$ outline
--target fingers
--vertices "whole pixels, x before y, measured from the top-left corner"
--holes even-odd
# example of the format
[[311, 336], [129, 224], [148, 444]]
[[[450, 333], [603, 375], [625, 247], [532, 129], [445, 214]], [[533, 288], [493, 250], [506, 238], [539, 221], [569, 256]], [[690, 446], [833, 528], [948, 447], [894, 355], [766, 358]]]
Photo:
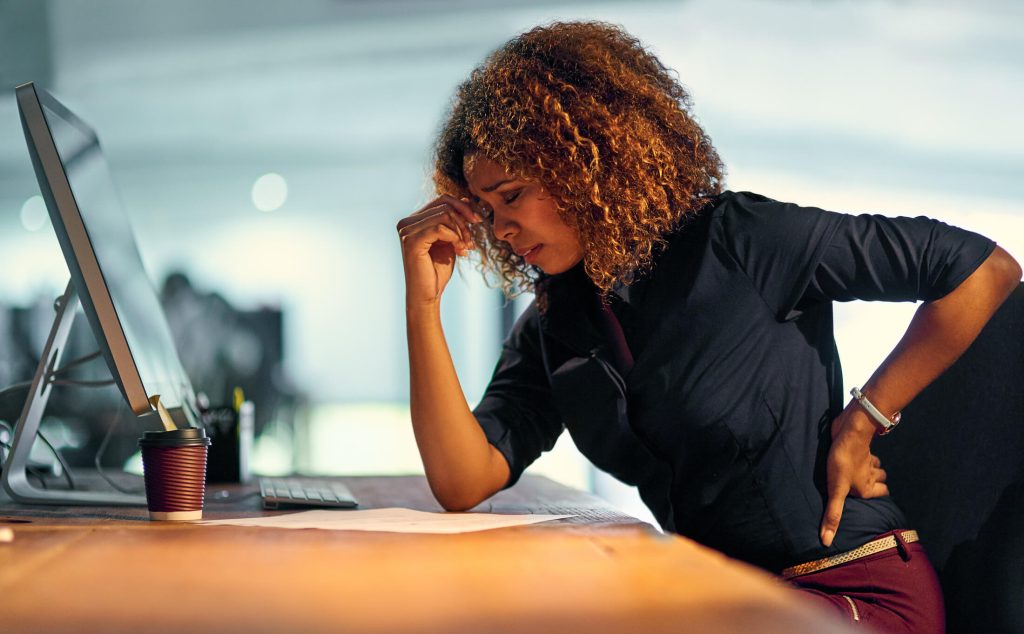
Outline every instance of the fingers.
[[861, 497], [867, 498], [882, 497], [890, 495], [889, 489], [886, 483], [887, 474], [883, 469], [872, 469], [869, 482]]
[[459, 216], [446, 204], [440, 204], [425, 208], [400, 221], [396, 227], [400, 236], [404, 236], [420, 227], [431, 224], [435, 222], [448, 220], [452, 228], [461, 233], [465, 224], [459, 224]]
[[850, 497], [869, 498], [885, 496], [889, 496], [889, 490], [886, 483], [887, 477], [887, 472], [883, 469], [877, 467], [869, 466], [860, 475], [857, 471], [852, 474], [852, 478], [847, 496]]
[[467, 245], [462, 234], [458, 230], [458, 225], [437, 217], [430, 217], [418, 223], [410, 225], [399, 231], [399, 236], [404, 250], [417, 247], [425, 251], [438, 241], [442, 241], [450, 243], [454, 249], [462, 254], [466, 248], [470, 248], [472, 244]]
[[418, 220], [406, 224], [398, 230], [401, 238], [439, 223], [445, 224], [459, 235], [459, 242], [465, 242], [471, 235], [468, 227], [458, 215], [445, 205], [426, 210], [427, 214], [420, 216]]
[[880, 465], [880, 459], [875, 455], [866, 453], [852, 459], [844, 454], [841, 447], [834, 446], [829, 456], [828, 475], [828, 496], [819, 533], [822, 544], [827, 547], [831, 546], [841, 520], [846, 498], [852, 496], [863, 498], [882, 497], [890, 494], [886, 483], [887, 473]]
[[448, 204], [465, 219], [466, 222], [471, 223], [481, 222], [485, 219], [474, 209], [472, 204], [469, 199], [464, 198], [460, 199], [447, 195], [443, 195], [434, 202], [442, 202]]
[[846, 497], [847, 497], [850, 487], [847, 481], [843, 480], [834, 485], [830, 482], [829, 489], [829, 494], [819, 535], [823, 545], [827, 547], [831, 546], [838, 528], [841, 519]]
[[406, 226], [417, 223], [425, 218], [433, 216], [441, 210], [446, 208], [451, 210], [467, 223], [483, 222], [483, 217], [475, 211], [468, 199], [460, 199], [447, 195], [443, 195], [425, 205], [419, 210], [399, 221], [397, 228], [400, 232]]
[[885, 483], [887, 478], [887, 472], [880, 467], [881, 463], [879, 457], [871, 453], [870, 458], [870, 482], [875, 483]]
[[[448, 197], [443, 197], [434, 201], [418, 211], [398, 222], [396, 228], [404, 248], [411, 238], [418, 244], [423, 240], [427, 240], [427, 246], [438, 240], [449, 241], [459, 255], [465, 255], [467, 250], [476, 248], [470, 228], [465, 214], [475, 215], [467, 202]], [[434, 226], [446, 226], [450, 232], [436, 232]]]
[[434, 207], [443, 206], [450, 210], [450, 219], [458, 225], [458, 229], [466, 244], [465, 248], [474, 250], [475, 246], [473, 239], [473, 234], [470, 228], [470, 224], [482, 222], [483, 218], [474, 208], [469, 199], [457, 199], [451, 196], [445, 195], [436, 200]]

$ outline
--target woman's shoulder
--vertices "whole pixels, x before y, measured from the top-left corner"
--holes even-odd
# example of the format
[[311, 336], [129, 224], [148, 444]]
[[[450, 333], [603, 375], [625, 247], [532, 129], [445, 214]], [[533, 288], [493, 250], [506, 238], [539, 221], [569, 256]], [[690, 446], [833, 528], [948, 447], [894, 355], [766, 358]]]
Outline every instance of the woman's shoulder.
[[844, 215], [819, 209], [776, 200], [762, 194], [746, 191], [723, 191], [701, 209], [692, 221], [670, 240], [668, 251], [673, 252], [672, 260], [680, 257], [725, 258], [747, 270], [776, 266], [781, 262], [804, 259], [812, 251], [830, 238], [843, 221]]
[[740, 191], [726, 190], [714, 197], [706, 208], [713, 216], [720, 217], [732, 212], [742, 211], [753, 212], [769, 212], [773, 207], [788, 204], [758, 193], [747, 191]]
[[683, 216], [682, 221], [664, 236], [665, 240], [662, 244], [662, 251], [675, 251], [685, 247], [681, 246], [690, 242], [690, 249], [693, 242], [702, 242], [710, 237], [712, 225], [720, 225], [725, 221], [734, 221], [736, 216], [747, 217], [766, 214], [769, 210], [758, 207], [767, 204], [778, 204], [773, 199], [752, 192], [726, 190], [706, 198], [693, 211]]
[[683, 221], [666, 236], [668, 242], [672, 243], [703, 232], [702, 228], [706, 229], [708, 224], [713, 221], [720, 223], [723, 219], [752, 218], [771, 214], [775, 206], [785, 204], [755, 192], [726, 190], [708, 197], [692, 212], [683, 217]]
[[716, 198], [715, 203], [709, 211], [718, 229], [715, 233], [718, 239], [730, 242], [788, 242], [810, 234], [829, 233], [844, 215], [815, 207], [780, 201], [758, 193], [747, 191], [725, 191]]

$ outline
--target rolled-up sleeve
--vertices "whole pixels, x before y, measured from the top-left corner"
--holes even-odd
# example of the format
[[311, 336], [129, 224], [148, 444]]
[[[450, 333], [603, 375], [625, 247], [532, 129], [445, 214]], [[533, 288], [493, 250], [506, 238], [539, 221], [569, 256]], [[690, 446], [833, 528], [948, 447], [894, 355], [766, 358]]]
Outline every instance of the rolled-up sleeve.
[[907, 218], [864, 214], [853, 216], [844, 216], [817, 264], [805, 296], [809, 302], [819, 298], [837, 301], [864, 300], [903, 301], [931, 301], [941, 298], [959, 286], [991, 253], [995, 246], [993, 241], [976, 233], [925, 217]]
[[481, 400], [473, 412], [489, 442], [501, 452], [509, 464], [510, 476], [506, 488], [516, 483], [525, 469], [543, 453], [553, 447], [564, 426], [552, 400], [550, 384], [544, 366], [539, 339], [541, 335], [536, 305], [532, 303], [516, 323], [505, 342], [493, 375]]
[[890, 217], [873, 214], [851, 215], [779, 202], [753, 194], [743, 192], [733, 195], [722, 216], [728, 245], [735, 258], [779, 320], [795, 319], [809, 306], [826, 301], [876, 300], [889, 301], [928, 301], [940, 298], [952, 291], [984, 261], [996, 246], [994, 242], [979, 234], [926, 217]]

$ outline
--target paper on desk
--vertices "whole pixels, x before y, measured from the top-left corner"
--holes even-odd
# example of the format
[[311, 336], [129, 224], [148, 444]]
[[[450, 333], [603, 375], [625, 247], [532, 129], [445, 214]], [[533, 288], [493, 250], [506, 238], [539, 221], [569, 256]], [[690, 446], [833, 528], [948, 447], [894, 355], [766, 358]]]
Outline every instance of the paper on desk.
[[539, 514], [511, 515], [484, 513], [434, 513], [402, 508], [384, 508], [364, 510], [314, 510], [271, 516], [202, 521], [203, 525], [232, 525], [302, 529], [309, 528], [332, 530], [350, 530], [419, 533], [459, 533], [525, 525], [572, 517], [572, 515], [543, 515]]

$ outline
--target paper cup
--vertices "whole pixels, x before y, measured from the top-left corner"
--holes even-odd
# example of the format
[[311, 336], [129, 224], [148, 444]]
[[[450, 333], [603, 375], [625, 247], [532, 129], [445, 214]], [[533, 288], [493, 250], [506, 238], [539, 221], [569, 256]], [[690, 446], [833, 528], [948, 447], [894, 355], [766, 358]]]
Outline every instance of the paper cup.
[[201, 519], [204, 503], [206, 466], [208, 449], [211, 442], [202, 428], [185, 428], [171, 431], [147, 431], [139, 442], [142, 454], [146, 495], [150, 519], [178, 521]]

